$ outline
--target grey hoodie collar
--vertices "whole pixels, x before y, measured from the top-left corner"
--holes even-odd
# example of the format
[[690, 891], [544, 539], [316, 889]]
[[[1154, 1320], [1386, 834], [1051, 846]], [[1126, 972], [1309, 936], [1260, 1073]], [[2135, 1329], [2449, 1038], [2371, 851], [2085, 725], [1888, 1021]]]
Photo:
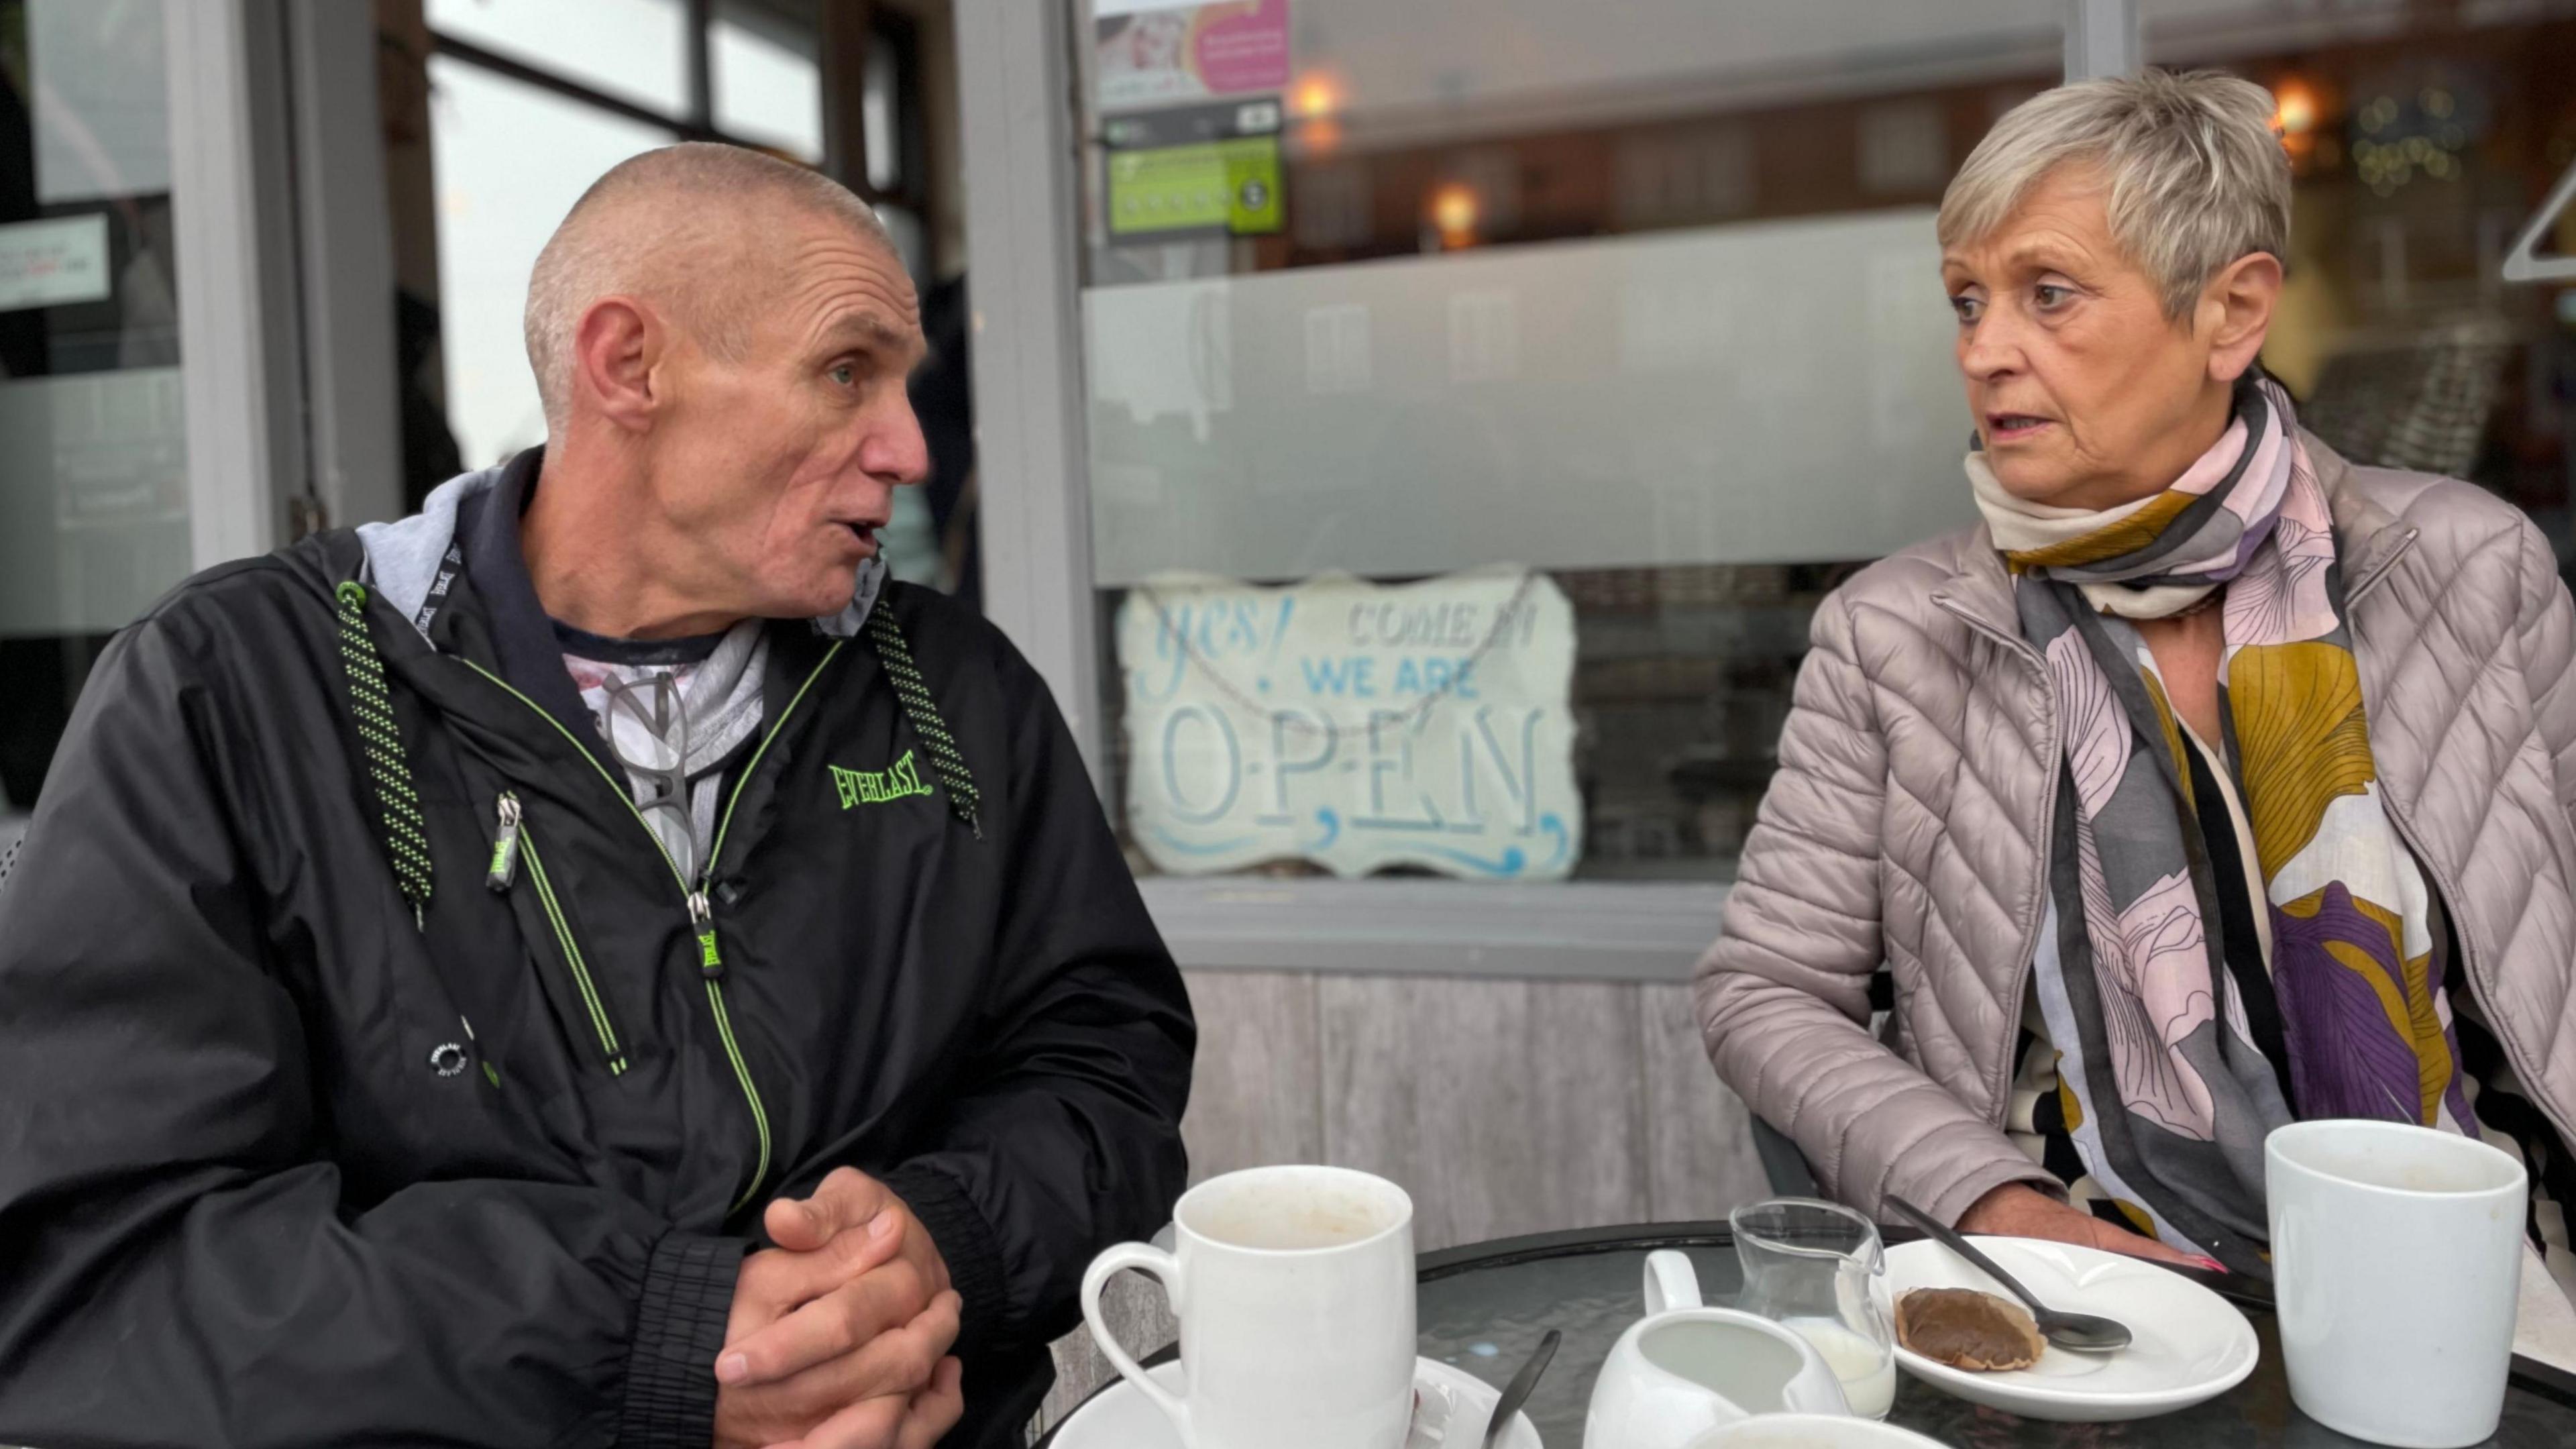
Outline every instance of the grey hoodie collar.
[[[452, 581], [448, 559], [455, 536], [459, 509], [466, 499], [495, 488], [507, 464], [458, 476], [439, 486], [425, 499], [421, 512], [395, 522], [362, 524], [357, 530], [373, 587], [408, 618], [417, 621], [434, 588], [443, 593], [445, 582]], [[818, 632], [841, 638], [855, 637], [882, 593], [887, 570], [882, 558], [870, 558], [858, 569], [850, 603], [840, 612], [811, 620]]]

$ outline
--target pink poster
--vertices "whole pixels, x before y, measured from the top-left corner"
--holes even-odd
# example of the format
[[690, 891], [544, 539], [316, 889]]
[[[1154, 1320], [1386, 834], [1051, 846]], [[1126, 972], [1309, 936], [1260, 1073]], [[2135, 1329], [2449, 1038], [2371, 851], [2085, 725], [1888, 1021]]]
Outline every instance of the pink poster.
[[1252, 93], [1275, 93], [1285, 88], [1289, 74], [1288, 0], [1220, 0], [1216, 3], [1164, 0], [1102, 0], [1096, 10], [1099, 105], [1106, 109]]

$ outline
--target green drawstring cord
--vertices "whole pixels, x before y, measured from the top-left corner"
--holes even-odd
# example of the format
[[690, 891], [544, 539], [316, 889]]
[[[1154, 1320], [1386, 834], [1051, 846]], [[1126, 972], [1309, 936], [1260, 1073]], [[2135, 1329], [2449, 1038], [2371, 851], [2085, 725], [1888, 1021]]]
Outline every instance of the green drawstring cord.
[[353, 714], [378, 800], [385, 844], [399, 889], [414, 911], [416, 929], [425, 926], [425, 909], [432, 896], [432, 861], [420, 806], [394, 717], [383, 666], [364, 613], [369, 590], [357, 581], [345, 581], [335, 590], [341, 645]]
[[886, 600], [881, 599], [869, 613], [864, 627], [914, 730], [931, 755], [933, 766], [945, 786], [953, 812], [980, 839], [980, 794], [913, 657], [910, 647]]
[[[385, 845], [400, 891], [413, 908], [416, 927], [422, 925], [433, 890], [432, 863], [424, 821], [394, 717], [383, 666], [365, 617], [367, 586], [347, 580], [336, 591], [342, 650], [353, 714], [379, 804]], [[980, 794], [890, 608], [872, 608], [865, 627], [909, 721], [930, 754], [956, 816], [980, 839]]]

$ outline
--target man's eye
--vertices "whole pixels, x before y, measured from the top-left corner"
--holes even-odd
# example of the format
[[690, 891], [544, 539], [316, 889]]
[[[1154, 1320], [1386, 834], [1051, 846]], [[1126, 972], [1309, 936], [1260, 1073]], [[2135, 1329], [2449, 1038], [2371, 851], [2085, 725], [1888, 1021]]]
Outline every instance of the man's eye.
[[1978, 298], [1966, 295], [1955, 295], [1950, 298], [1950, 303], [1961, 324], [1972, 324], [1977, 321], [1982, 309], [1982, 301]]
[[845, 387], [853, 385], [856, 379], [856, 371], [853, 365], [844, 363], [833, 367], [829, 374], [836, 383]]

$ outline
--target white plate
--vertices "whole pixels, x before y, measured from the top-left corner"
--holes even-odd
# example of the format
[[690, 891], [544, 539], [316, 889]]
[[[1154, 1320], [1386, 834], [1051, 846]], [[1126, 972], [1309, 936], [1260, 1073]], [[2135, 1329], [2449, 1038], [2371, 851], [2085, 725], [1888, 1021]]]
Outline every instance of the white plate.
[[[1170, 1420], [1123, 1378], [1082, 1405], [1057, 1429], [1050, 1449], [1183, 1449]], [[1435, 1386], [1447, 1390], [1467, 1428], [1451, 1430], [1441, 1449], [1477, 1449], [1483, 1426], [1498, 1401], [1500, 1391], [1462, 1370], [1428, 1359], [1417, 1359], [1416, 1386]], [[1501, 1442], [1502, 1449], [1543, 1449], [1542, 1440], [1525, 1415], [1518, 1415]], [[1182, 1364], [1173, 1361], [1149, 1370], [1156, 1382], [1177, 1394], [1186, 1394], [1186, 1372]], [[1425, 1442], [1418, 1431], [1414, 1443]]]
[[1690, 1442], [1686, 1449], [1948, 1449], [1940, 1441], [1896, 1425], [1846, 1416], [1809, 1414], [1763, 1414], [1720, 1427]]
[[[2213, 1292], [2156, 1266], [2106, 1251], [2042, 1240], [1976, 1237], [1975, 1244], [2052, 1308], [2110, 1316], [2129, 1326], [2135, 1341], [2117, 1354], [2081, 1354], [2049, 1346], [2030, 1369], [1978, 1374], [1935, 1363], [1898, 1346], [1897, 1361], [1911, 1376], [1961, 1398], [2033, 1419], [2073, 1422], [2104, 1422], [2147, 1417], [2191, 1407], [2232, 1389], [2251, 1373], [2260, 1357], [2256, 1334], [2245, 1317]], [[1892, 1300], [1915, 1288], [1970, 1288], [2010, 1297], [2004, 1288], [1939, 1244], [1924, 1240], [1887, 1249], [1887, 1280]]]

